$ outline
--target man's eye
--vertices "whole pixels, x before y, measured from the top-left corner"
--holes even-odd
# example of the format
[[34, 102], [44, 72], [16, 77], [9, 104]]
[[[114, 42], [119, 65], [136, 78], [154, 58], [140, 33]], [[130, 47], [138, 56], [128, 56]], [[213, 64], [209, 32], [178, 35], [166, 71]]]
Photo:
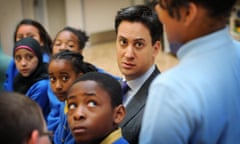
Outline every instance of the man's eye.
[[98, 104], [94, 101], [89, 101], [88, 104], [89, 107], [96, 107], [97, 105]]
[[77, 107], [76, 104], [71, 103], [69, 104], [68, 105], [68, 109], [70, 110], [71, 109], [75, 109]]
[[120, 45], [124, 46], [127, 45], [127, 41], [123, 39], [122, 39], [119, 41]]
[[141, 48], [145, 45], [143, 43], [139, 42], [138, 41], [135, 45], [136, 48]]

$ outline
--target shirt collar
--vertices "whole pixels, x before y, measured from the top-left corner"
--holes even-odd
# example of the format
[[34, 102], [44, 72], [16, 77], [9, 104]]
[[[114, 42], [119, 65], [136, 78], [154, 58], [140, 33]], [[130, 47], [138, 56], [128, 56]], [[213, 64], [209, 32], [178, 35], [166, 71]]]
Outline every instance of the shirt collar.
[[122, 137], [122, 133], [121, 128], [118, 128], [118, 129], [114, 131], [103, 140], [100, 144], [111, 144], [118, 140], [118, 139]]
[[138, 91], [138, 90], [148, 78], [152, 73], [154, 71], [155, 67], [155, 65], [152, 65], [148, 70], [148, 71], [141, 76], [136, 79], [129, 81], [127, 81], [127, 83], [131, 90], [135, 90]]
[[207, 52], [213, 48], [219, 48], [217, 47], [222, 45], [221, 44], [230, 39], [229, 35], [230, 35], [228, 26], [224, 28], [210, 34], [200, 37], [196, 39], [192, 40], [181, 46], [177, 53], [177, 55], [178, 59], [182, 60], [183, 59], [186, 57], [196, 55], [198, 55], [203, 52]]

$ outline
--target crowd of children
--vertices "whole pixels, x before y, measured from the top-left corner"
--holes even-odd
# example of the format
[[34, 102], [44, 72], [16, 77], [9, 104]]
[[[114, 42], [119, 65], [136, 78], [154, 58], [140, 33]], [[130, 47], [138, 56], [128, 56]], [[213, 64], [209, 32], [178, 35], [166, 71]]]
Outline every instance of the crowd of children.
[[[85, 61], [82, 52], [89, 38], [84, 31], [71, 27], [65, 27], [59, 31], [53, 41], [52, 41], [47, 32], [39, 22], [29, 19], [23, 19], [17, 26], [14, 35], [14, 39], [13, 58], [8, 67], [4, 84], [4, 90], [10, 92], [16, 92], [24, 95], [36, 102], [40, 106], [46, 122], [48, 130], [52, 132], [52, 136], [51, 139], [52, 143], [58, 144], [63, 143], [74, 144], [75, 140], [72, 134], [67, 121], [67, 114], [65, 110], [66, 106], [66, 98], [68, 89], [77, 78], [80, 77], [86, 73], [91, 72], [104, 73], [118, 83], [119, 77], [108, 74], [103, 69], [99, 68], [92, 64]], [[121, 90], [117, 94], [121, 94]], [[90, 138], [89, 141], [91, 143]]]
[[[7, 70], [4, 85], [5, 92], [0, 92], [0, 109], [1, 119], [0, 123], [5, 125], [0, 127], [1, 141], [8, 144], [7, 139], [14, 141], [15, 136], [20, 139], [11, 144], [23, 143], [86, 144], [135, 144], [139, 143], [148, 144], [157, 143], [180, 144], [187, 143], [194, 144], [201, 143], [205, 144], [212, 143], [237, 143], [240, 139], [240, 128], [239, 124], [240, 118], [240, 79], [239, 75], [240, 67], [240, 44], [229, 35], [228, 27], [226, 21], [236, 0], [209, 1], [205, 0], [194, 1], [186, 0], [157, 0], [154, 9], [144, 5], [137, 5], [124, 8], [117, 12], [115, 19], [117, 62], [123, 78], [112, 75], [91, 63], [85, 62], [82, 53], [89, 38], [84, 31], [68, 26], [59, 31], [52, 41], [44, 27], [37, 21], [25, 19], [18, 24], [14, 33], [13, 59], [11, 60]], [[177, 66], [161, 74], [155, 62], [156, 57], [161, 49], [163, 28], [162, 22], [167, 34], [172, 54], [178, 58], [180, 62]], [[127, 91], [123, 94], [122, 82], [128, 85]], [[46, 128], [51, 131], [52, 135], [47, 132]], [[17, 119], [18, 112], [21, 119]], [[11, 99], [15, 96], [19, 99]], [[9, 107], [6, 100], [10, 102]], [[34, 117], [29, 118], [32, 113]], [[29, 125], [25, 122], [29, 120]], [[26, 131], [22, 128], [27, 127]]]

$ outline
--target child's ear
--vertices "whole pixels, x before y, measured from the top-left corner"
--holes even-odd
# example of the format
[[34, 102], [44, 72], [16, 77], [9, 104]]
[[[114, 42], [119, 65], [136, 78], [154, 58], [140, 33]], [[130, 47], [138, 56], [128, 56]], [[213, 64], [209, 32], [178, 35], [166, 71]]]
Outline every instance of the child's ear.
[[39, 133], [37, 130], [33, 130], [33, 132], [32, 132], [30, 137], [27, 143], [28, 144], [37, 144], [38, 143]]
[[84, 73], [80, 72], [77, 76], [78, 77], [82, 76]]
[[125, 118], [126, 112], [125, 107], [121, 104], [122, 105], [118, 105], [118, 106], [114, 108], [114, 115], [113, 120], [114, 118], [114, 123], [117, 124], [121, 123], [124, 118]]

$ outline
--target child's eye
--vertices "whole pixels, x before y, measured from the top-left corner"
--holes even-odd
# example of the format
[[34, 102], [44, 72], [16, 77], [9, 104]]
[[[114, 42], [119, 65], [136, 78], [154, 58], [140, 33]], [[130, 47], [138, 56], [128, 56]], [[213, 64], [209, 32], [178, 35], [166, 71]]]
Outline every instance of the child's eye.
[[23, 37], [24, 36], [20, 35], [16, 37], [16, 41], [20, 41], [19, 40], [23, 39]]
[[15, 56], [15, 60], [18, 61], [22, 60], [21, 59], [21, 57], [19, 56]]
[[27, 55], [26, 58], [26, 60], [30, 60], [35, 56], [31, 55]]
[[73, 48], [75, 46], [73, 45], [68, 45], [69, 48]]
[[98, 104], [94, 101], [89, 101], [88, 104], [89, 107], [96, 107], [97, 105]]
[[68, 76], [63, 76], [62, 79], [65, 83], [69, 78]]
[[33, 38], [34, 36], [34, 34], [30, 33], [29, 34], [28, 32], [27, 37], [29, 37]]
[[56, 80], [56, 78], [52, 76], [49, 77], [49, 78], [51, 82], [55, 82]]
[[78, 106], [77, 105], [73, 103], [69, 103], [71, 104], [68, 104], [68, 108], [69, 110], [74, 109]]
[[58, 41], [54, 43], [54, 46], [60, 46], [62, 44]]

